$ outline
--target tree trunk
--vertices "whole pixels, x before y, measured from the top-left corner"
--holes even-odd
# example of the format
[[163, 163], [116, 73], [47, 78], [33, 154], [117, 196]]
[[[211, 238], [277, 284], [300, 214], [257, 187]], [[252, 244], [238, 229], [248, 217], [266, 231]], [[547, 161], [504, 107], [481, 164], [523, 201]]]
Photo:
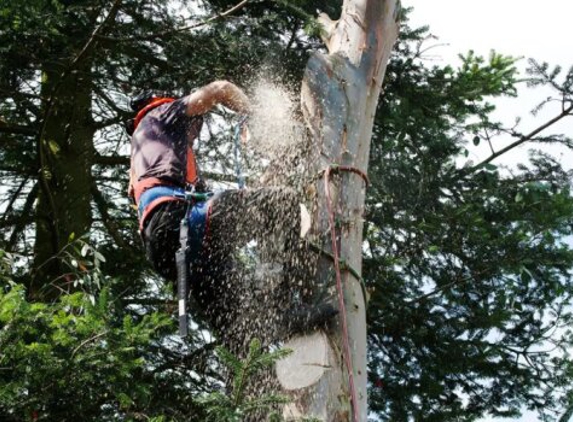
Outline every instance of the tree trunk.
[[93, 159], [93, 138], [94, 134], [92, 122], [90, 66], [88, 60], [66, 77], [64, 81], [60, 82], [61, 71], [44, 71], [42, 89], [43, 97], [47, 98], [53, 94], [55, 85], [58, 85], [42, 136], [39, 140], [38, 151], [41, 171], [40, 177], [40, 187], [36, 211], [36, 236], [34, 250], [34, 263], [35, 273], [28, 293], [34, 297], [38, 296], [39, 289], [62, 275], [63, 270], [56, 256], [68, 243], [73, 232], [75, 239], [87, 232], [91, 225], [91, 166]]
[[[316, 174], [324, 175], [325, 170], [334, 164], [352, 167], [366, 173], [374, 118], [383, 78], [391, 50], [398, 34], [399, 0], [345, 0], [340, 20], [334, 22], [324, 15], [319, 18], [326, 31], [324, 39], [329, 55], [315, 54], [308, 62], [302, 89], [303, 113], [311, 134], [316, 153], [313, 158]], [[347, 334], [343, 333], [342, 322], [337, 323], [328, 334], [316, 333], [310, 336], [295, 339], [285, 346], [294, 349], [293, 355], [280, 363], [277, 368], [279, 380], [285, 389], [292, 392], [295, 402], [285, 408], [285, 415], [296, 417], [305, 416], [327, 421], [367, 420], [367, 365], [365, 299], [360, 281], [343, 267], [342, 276], [347, 323]], [[332, 253], [331, 230], [336, 229], [338, 253], [346, 265], [361, 273], [361, 263], [365, 182], [356, 172], [335, 172], [328, 186], [337, 223], [334, 228], [330, 228], [325, 185], [321, 177], [316, 183], [312, 235], [325, 251]], [[343, 338], [348, 335], [356, 396], [356, 403], [352, 407], [348, 373], [343, 358], [345, 352]], [[332, 260], [324, 258], [319, 266], [319, 282], [331, 286], [333, 282]]]

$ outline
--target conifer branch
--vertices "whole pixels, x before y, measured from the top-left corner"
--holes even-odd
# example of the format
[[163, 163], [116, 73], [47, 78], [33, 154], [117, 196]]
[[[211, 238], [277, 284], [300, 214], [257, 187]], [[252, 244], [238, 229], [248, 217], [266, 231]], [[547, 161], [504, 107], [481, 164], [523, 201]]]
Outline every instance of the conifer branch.
[[199, 22], [189, 25], [169, 30], [162, 32], [144, 36], [125, 38], [119, 38], [98, 36], [103, 40], [122, 43], [141, 41], [151, 41], [158, 38], [162, 38], [171, 35], [181, 32], [188, 31], [202, 27], [228, 16], [246, 6], [250, 0], [242, 0], [241, 2], [223, 12]]
[[37, 182], [32, 188], [29, 193], [22, 210], [21, 214], [21, 218], [15, 225], [11, 235], [8, 241], [7, 250], [12, 250], [17, 241], [19, 236], [22, 235], [23, 229], [25, 225], [32, 221], [32, 208], [37, 198], [39, 188], [39, 184]]

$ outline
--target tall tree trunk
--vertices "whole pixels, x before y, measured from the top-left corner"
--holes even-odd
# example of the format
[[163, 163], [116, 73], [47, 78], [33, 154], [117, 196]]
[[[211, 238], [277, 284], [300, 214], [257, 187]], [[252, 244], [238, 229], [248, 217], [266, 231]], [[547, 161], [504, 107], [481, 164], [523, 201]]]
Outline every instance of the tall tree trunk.
[[58, 259], [54, 259], [69, 241], [73, 232], [75, 239], [89, 231], [92, 219], [90, 206], [91, 198], [91, 166], [93, 159], [93, 138], [94, 134], [92, 121], [90, 64], [87, 60], [61, 81], [61, 71], [44, 71], [42, 92], [45, 99], [53, 96], [50, 108], [42, 135], [39, 140], [38, 151], [41, 171], [40, 178], [40, 187], [36, 211], [36, 237], [34, 249], [34, 264], [35, 272], [29, 294], [36, 297], [40, 289], [60, 276], [63, 270]]
[[[313, 161], [317, 174], [324, 174], [325, 170], [334, 164], [352, 167], [366, 173], [374, 118], [381, 86], [389, 56], [398, 34], [399, 0], [345, 0], [340, 21], [332, 21], [326, 16], [319, 17], [326, 31], [324, 39], [329, 55], [315, 54], [308, 62], [302, 89], [303, 112], [317, 153]], [[293, 392], [296, 401], [285, 409], [287, 416], [312, 416], [328, 422], [353, 420], [353, 412], [361, 422], [367, 420], [367, 365], [365, 299], [360, 281], [350, 271], [342, 269], [342, 277], [347, 324], [346, 334], [340, 322], [327, 336], [320, 333], [294, 340], [286, 346], [294, 348], [294, 354], [279, 365], [277, 372], [283, 387]], [[333, 253], [330, 230], [336, 230], [338, 251], [345, 264], [360, 273], [361, 265], [365, 181], [354, 172], [336, 172], [328, 186], [338, 224], [330, 228], [325, 185], [322, 178], [316, 182], [316, 193], [312, 233], [324, 250]], [[344, 360], [344, 336], [348, 336], [356, 396], [355, 411], [351, 404], [352, 393]], [[320, 283], [333, 284], [332, 260], [324, 260], [319, 268]]]

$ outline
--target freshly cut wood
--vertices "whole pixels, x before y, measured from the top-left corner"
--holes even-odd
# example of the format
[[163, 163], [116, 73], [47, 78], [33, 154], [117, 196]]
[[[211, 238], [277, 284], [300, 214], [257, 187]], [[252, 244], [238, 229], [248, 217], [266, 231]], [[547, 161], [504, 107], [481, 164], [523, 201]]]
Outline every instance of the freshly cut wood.
[[316, 387], [319, 382], [323, 385], [340, 385], [344, 382], [339, 367], [339, 360], [329, 343], [329, 339], [325, 332], [318, 331], [308, 335], [293, 338], [286, 343], [284, 347], [294, 352], [277, 363], [276, 369], [277, 377], [285, 392], [294, 400], [283, 407], [283, 417], [288, 421], [298, 421], [305, 417], [312, 417], [322, 421], [340, 421], [340, 419], [332, 419], [331, 415], [336, 414], [338, 406], [335, 401], [326, 402], [316, 399], [317, 392]]
[[[361, 273], [363, 217], [365, 196], [365, 181], [358, 175], [367, 173], [368, 161], [374, 118], [386, 66], [398, 32], [399, 0], [344, 0], [341, 17], [335, 21], [322, 14], [319, 19], [323, 26], [323, 38], [329, 54], [316, 53], [309, 59], [301, 91], [303, 115], [312, 140], [314, 155], [309, 159], [315, 174], [322, 174], [332, 166], [341, 165], [357, 170], [353, 172], [338, 171], [326, 184], [320, 177], [309, 192], [314, 192], [310, 230], [307, 236], [327, 252], [319, 264], [317, 278], [321, 286], [334, 284], [332, 261], [326, 258], [336, 248], [341, 260], [354, 270], [341, 275], [345, 311], [340, 316], [346, 318], [346, 331], [342, 323], [334, 324], [329, 334], [317, 333], [293, 340], [286, 346], [294, 349], [294, 355], [276, 366], [279, 380], [293, 401], [284, 411], [286, 417], [312, 417], [326, 422], [367, 421], [367, 376], [366, 305], [361, 282], [354, 276]], [[330, 225], [331, 212], [336, 214], [336, 228]], [[333, 243], [329, 235], [336, 229], [336, 238]], [[349, 369], [345, 364], [345, 356], [351, 364]], [[355, 387], [350, 387], [351, 376]]]
[[329, 353], [328, 337], [320, 331], [307, 336], [299, 336], [292, 339], [285, 344], [284, 348], [292, 350], [292, 354], [279, 361], [276, 366], [277, 377], [282, 387], [286, 390], [295, 390], [302, 389], [314, 384], [321, 378], [325, 371], [332, 368]]
[[300, 232], [300, 237], [303, 238], [307, 235], [311, 228], [312, 220], [311, 222], [311, 217], [308, 211], [308, 210], [304, 204], [300, 204], [301, 217]]

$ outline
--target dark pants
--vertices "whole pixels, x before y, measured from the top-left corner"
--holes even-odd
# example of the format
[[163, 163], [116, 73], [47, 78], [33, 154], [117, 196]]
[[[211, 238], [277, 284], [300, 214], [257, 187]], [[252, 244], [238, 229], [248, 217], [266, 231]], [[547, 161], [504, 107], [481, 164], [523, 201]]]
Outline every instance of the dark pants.
[[[199, 312], [216, 329], [227, 328], [237, 320], [239, 311], [243, 314], [260, 301], [252, 299], [258, 287], [254, 275], [263, 262], [280, 267], [282, 275], [267, 297], [269, 307], [271, 302], [288, 307], [290, 302], [287, 296], [290, 289], [285, 276], [294, 277], [299, 259], [295, 250], [299, 244], [298, 238], [300, 218], [298, 198], [294, 191], [286, 188], [262, 188], [253, 190], [233, 190], [222, 192], [211, 199], [211, 207], [206, 234], [199, 248], [200, 252], [191, 257], [191, 292], [199, 307]], [[143, 234], [147, 255], [157, 272], [170, 281], [176, 281], [175, 251], [179, 248], [180, 223], [186, 212], [186, 203], [173, 201], [161, 204], [153, 212], [145, 225]], [[248, 245], [257, 252], [250, 255]]]

